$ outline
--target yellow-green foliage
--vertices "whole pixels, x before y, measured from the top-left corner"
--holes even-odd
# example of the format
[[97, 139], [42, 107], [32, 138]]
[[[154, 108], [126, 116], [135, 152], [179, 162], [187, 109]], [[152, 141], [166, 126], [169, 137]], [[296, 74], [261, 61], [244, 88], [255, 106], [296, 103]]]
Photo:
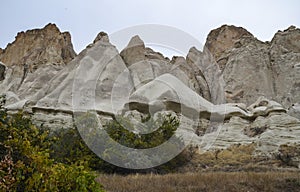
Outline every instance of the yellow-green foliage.
[[8, 118], [6, 111], [0, 107], [0, 130], [1, 134], [0, 139], [0, 191], [103, 191], [100, 185], [95, 180], [96, 176], [92, 173], [90, 169], [86, 167], [84, 161], [73, 162], [70, 164], [59, 163], [50, 157], [51, 150], [49, 149], [52, 144], [52, 140], [48, 131], [39, 129], [32, 125], [30, 119], [26, 118], [21, 112]]

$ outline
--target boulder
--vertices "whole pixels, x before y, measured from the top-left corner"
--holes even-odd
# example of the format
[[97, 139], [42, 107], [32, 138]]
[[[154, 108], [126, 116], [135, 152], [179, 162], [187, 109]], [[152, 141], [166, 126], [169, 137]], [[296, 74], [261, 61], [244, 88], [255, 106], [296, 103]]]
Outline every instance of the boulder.
[[257, 101], [250, 105], [247, 109], [252, 112], [254, 116], [265, 116], [272, 112], [282, 112], [286, 113], [287, 111], [282, 105], [275, 101], [270, 100], [264, 97], [259, 97]]

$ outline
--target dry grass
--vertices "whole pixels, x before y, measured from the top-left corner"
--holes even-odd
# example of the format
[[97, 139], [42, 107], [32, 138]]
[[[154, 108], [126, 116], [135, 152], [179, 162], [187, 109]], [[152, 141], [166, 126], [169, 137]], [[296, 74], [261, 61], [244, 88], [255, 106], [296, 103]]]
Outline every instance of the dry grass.
[[249, 172], [211, 172], [209, 173], [187, 173], [179, 174], [157, 175], [153, 174], [120, 176], [121, 175], [103, 175], [99, 176], [98, 181], [103, 184], [104, 188], [109, 192], [152, 192], [156, 191], [161, 192], [192, 192], [211, 191], [242, 192], [270, 191], [277, 192], [282, 192], [300, 191], [300, 172], [267, 172], [263, 173]]
[[[211, 151], [203, 153], [195, 153], [191, 161], [179, 169], [181, 173], [161, 175], [151, 174], [142, 174], [122, 176], [118, 175], [101, 175], [98, 180], [108, 192], [151, 192], [155, 191], [160, 192], [208, 192], [212, 191], [241, 192], [251, 192], [262, 191], [283, 192], [300, 191], [300, 174], [299, 169], [287, 166], [279, 166], [283, 163], [279, 160], [262, 157], [256, 157], [252, 155], [255, 149], [254, 143], [250, 145], [235, 145], [225, 150]], [[291, 154], [290, 151], [285, 150], [286, 154]]]
[[272, 157], [257, 156], [253, 155], [255, 151], [255, 144], [248, 145], [234, 145], [226, 149], [222, 150], [208, 151], [204, 153], [195, 153], [191, 161], [184, 166], [179, 170], [182, 172], [218, 172], [216, 171], [223, 172], [238, 172], [242, 171], [249, 172], [259, 172], [274, 171], [281, 170], [281, 161]]

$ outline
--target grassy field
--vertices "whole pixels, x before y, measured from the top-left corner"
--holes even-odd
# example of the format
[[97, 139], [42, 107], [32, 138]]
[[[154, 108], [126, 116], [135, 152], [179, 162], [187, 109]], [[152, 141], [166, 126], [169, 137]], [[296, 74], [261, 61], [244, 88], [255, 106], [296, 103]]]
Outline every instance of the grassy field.
[[147, 174], [143, 175], [139, 174], [123, 176], [119, 175], [100, 175], [97, 180], [101, 183], [108, 192], [181, 192], [209, 192], [213, 191], [220, 192], [218, 191], [235, 192], [255, 192], [260, 191], [285, 192], [300, 191], [300, 172], [265, 172], [261, 173], [253, 172], [209, 172], [207, 173], [194, 173], [172, 174], [163, 175]]

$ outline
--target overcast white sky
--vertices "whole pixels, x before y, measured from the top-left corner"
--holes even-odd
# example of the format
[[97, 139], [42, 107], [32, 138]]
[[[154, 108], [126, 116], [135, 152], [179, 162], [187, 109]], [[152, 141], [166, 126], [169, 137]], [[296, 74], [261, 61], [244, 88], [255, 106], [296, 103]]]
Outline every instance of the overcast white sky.
[[259, 39], [264, 41], [271, 40], [275, 32], [285, 29], [291, 25], [300, 26], [300, 0], [210, 0], [206, 1], [198, 0], [87, 0], [83, 1], [75, 0], [53, 0], [49, 1], [33, 0], [2, 0], [0, 8], [0, 47], [5, 48], [8, 43], [13, 41], [17, 32], [29, 29], [44, 27], [49, 22], [57, 24], [61, 31], [69, 31], [72, 36], [72, 42], [77, 53], [84, 49], [91, 42], [100, 31], [105, 31], [110, 34], [124, 28], [136, 25], [145, 24], [160, 24], [175, 27], [184, 31], [192, 35], [204, 44], [207, 35], [209, 31], [224, 24], [231, 24], [244, 27]]

